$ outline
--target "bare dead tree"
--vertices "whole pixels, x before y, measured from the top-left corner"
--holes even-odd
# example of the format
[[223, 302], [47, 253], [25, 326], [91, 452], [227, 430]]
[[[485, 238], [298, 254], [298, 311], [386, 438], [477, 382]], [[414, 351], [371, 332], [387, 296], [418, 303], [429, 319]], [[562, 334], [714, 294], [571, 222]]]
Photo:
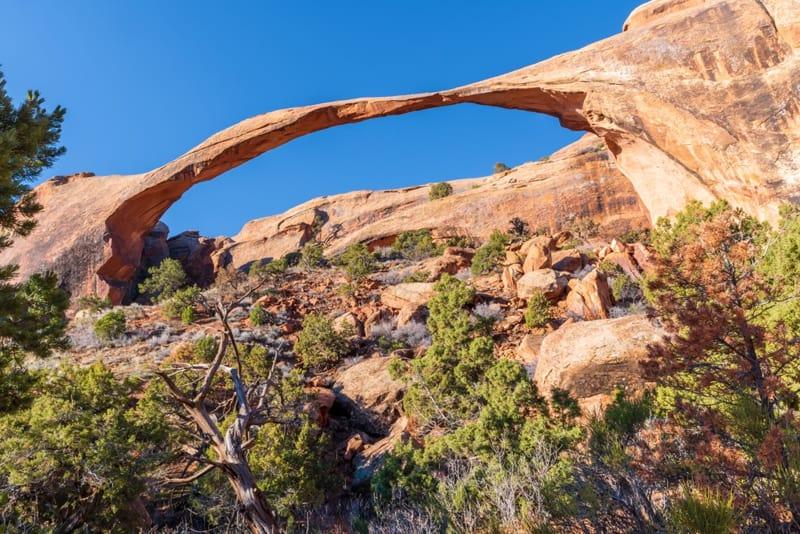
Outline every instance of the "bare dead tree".
[[[189, 484], [217, 469], [224, 475], [232, 488], [250, 531], [259, 534], [271, 534], [281, 531], [273, 509], [259, 489], [247, 459], [247, 450], [254, 445], [254, 429], [270, 421], [268, 406], [277, 354], [273, 360], [268, 376], [256, 378], [249, 386], [243, 381], [239, 348], [230, 324], [231, 312], [241, 306], [242, 302], [267, 284], [271, 278], [269, 271], [262, 271], [250, 277], [234, 272], [227, 273], [221, 284], [227, 287], [219, 291], [213, 303], [204, 301], [203, 305], [216, 317], [220, 327], [218, 347], [211, 363], [176, 363], [156, 373], [164, 382], [170, 395], [181, 408], [186, 418], [182, 428], [197, 440], [198, 446], [186, 448], [187, 470], [197, 468], [189, 475], [168, 480], [169, 484], [182, 485]], [[209, 401], [209, 395], [222, 377], [229, 379], [234, 393], [230, 401], [221, 403], [231, 407], [231, 413], [235, 413], [234, 422], [223, 432], [220, 427], [219, 403]], [[226, 358], [232, 356], [236, 364], [227, 365]], [[214, 458], [209, 458], [205, 451], [212, 451]]]

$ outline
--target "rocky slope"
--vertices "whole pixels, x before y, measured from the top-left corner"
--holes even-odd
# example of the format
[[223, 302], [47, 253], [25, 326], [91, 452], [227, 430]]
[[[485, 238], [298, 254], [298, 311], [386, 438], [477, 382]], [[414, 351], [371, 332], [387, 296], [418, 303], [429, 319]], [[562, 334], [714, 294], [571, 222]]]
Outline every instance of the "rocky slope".
[[[689, 199], [724, 198], [764, 218], [773, 218], [780, 201], [794, 198], [800, 189], [800, 69], [797, 52], [800, 47], [800, 13], [794, 0], [655, 0], [635, 10], [619, 35], [518, 71], [451, 90], [399, 97], [358, 99], [276, 111], [248, 119], [213, 136], [179, 158], [155, 170], [140, 175], [99, 177], [85, 176], [55, 179], [38, 188], [39, 197], [46, 208], [37, 231], [0, 256], [0, 262], [18, 262], [21, 277], [44, 268], [56, 269], [73, 292], [107, 294], [118, 303], [128, 295], [142, 257], [144, 239], [170, 205], [194, 184], [210, 179], [296, 137], [341, 124], [461, 103], [473, 103], [544, 113], [558, 117], [564, 127], [595, 133], [609, 149], [621, 174], [629, 180], [651, 219], [678, 209]], [[242, 237], [252, 245], [239, 247], [244, 259], [258, 248], [247, 229]], [[551, 190], [560, 190], [555, 176]]]

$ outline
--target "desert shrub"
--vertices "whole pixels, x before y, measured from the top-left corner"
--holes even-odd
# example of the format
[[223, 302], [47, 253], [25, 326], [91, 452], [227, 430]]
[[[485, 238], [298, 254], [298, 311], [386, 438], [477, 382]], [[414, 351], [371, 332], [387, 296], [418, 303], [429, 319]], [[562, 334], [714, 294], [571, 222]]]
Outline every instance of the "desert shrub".
[[494, 271], [505, 256], [507, 247], [509, 242], [508, 236], [497, 230], [495, 230], [484, 245], [475, 252], [475, 256], [472, 260], [472, 274], [477, 275], [485, 274]]
[[509, 235], [513, 241], [523, 241], [529, 238], [531, 234], [530, 227], [527, 222], [518, 217], [514, 217], [509, 222]]
[[648, 229], [644, 229], [638, 230], [631, 229], [624, 232], [618, 236], [619, 239], [622, 243], [631, 244], [639, 242], [641, 243], [648, 244], [650, 240], [650, 232]]
[[314, 241], [309, 241], [303, 246], [299, 263], [304, 269], [309, 270], [316, 268], [323, 264], [324, 258], [324, 250], [321, 243]]
[[393, 243], [392, 248], [404, 257], [414, 261], [420, 260], [435, 255], [441, 254], [443, 247], [437, 245], [433, 240], [432, 235], [430, 230], [424, 229], [423, 230], [407, 231], [400, 234]]
[[402, 280], [403, 283], [410, 283], [427, 282], [431, 276], [429, 272], [424, 270], [419, 270], [421, 271], [416, 271], [404, 277]]
[[189, 325], [195, 322], [197, 318], [196, 310], [190, 306], [185, 308], [181, 311], [180, 318], [182, 323], [188, 325]]
[[625, 273], [616, 275], [612, 280], [611, 285], [611, 291], [615, 302], [622, 303], [632, 303], [640, 300], [643, 298], [642, 291], [638, 283]]
[[302, 330], [299, 335], [294, 347], [295, 352], [301, 357], [305, 367], [314, 368], [327, 368], [339, 362], [351, 349], [347, 336], [347, 332], [337, 332], [331, 320], [321, 314], [311, 313], [304, 318]]
[[475, 238], [468, 236], [450, 236], [445, 241], [445, 247], [471, 248], [477, 248], [479, 245]]
[[139, 284], [139, 291], [158, 302], [171, 298], [178, 290], [186, 286], [190, 282], [181, 264], [178, 260], [170, 258], [166, 258], [157, 266], [150, 267], [148, 270], [148, 276], [143, 282]]
[[442, 183], [435, 184], [430, 187], [429, 196], [429, 200], [435, 200], [443, 198], [449, 196], [453, 193], [453, 189], [452, 185], [446, 182], [440, 182]]
[[390, 373], [409, 383], [403, 405], [425, 438], [421, 449], [409, 443], [396, 446], [372, 481], [373, 493], [379, 508], [392, 506], [393, 496], [401, 495], [404, 503], [436, 511], [442, 531], [531, 531], [574, 509], [574, 498], [567, 488], [575, 482], [572, 466], [564, 451], [574, 446], [581, 434], [574, 424], [577, 403], [564, 393], [550, 403], [540, 396], [522, 365], [507, 359], [495, 359], [492, 339], [482, 335], [466, 308], [474, 298], [474, 291], [456, 278], [445, 276], [436, 286], [437, 292], [429, 302], [432, 343], [423, 357], [408, 361], [397, 359], [392, 362]]
[[495, 174], [497, 174], [511, 170], [511, 168], [504, 163], [500, 162], [496, 162], [493, 170]]
[[669, 510], [669, 525], [671, 531], [680, 534], [700, 533], [709, 534], [727, 534], [738, 530], [738, 523], [732, 495], [723, 495], [710, 489], [696, 490], [685, 487], [683, 495], [672, 503]]
[[341, 296], [346, 298], [350, 298], [356, 295], [357, 289], [355, 285], [351, 283], [340, 284], [336, 289], [336, 293]]
[[524, 317], [527, 328], [539, 328], [544, 326], [553, 318], [549, 301], [543, 292], [539, 291], [535, 291], [529, 299]]
[[202, 336], [196, 340], [193, 344], [194, 355], [199, 361], [206, 362], [212, 361], [218, 349], [218, 340], [212, 336]]
[[119, 381], [102, 363], [88, 367], [65, 367], [47, 374], [35, 383], [32, 403], [7, 414], [0, 414], [0, 477], [4, 485], [0, 505], [5, 526], [14, 525], [13, 532], [57, 531], [70, 523], [81, 525], [80, 531], [109, 532], [121, 530], [136, 515], [135, 502], [145, 489], [145, 473], [159, 459], [158, 450], [164, 439], [164, 427], [159, 412], [151, 409], [146, 398], [133, 404], [131, 397], [140, 387], [132, 380]]
[[338, 259], [351, 281], [359, 281], [375, 270], [376, 266], [376, 259], [365, 244], [361, 243], [357, 243], [350, 246], [342, 253]]
[[125, 333], [127, 324], [125, 315], [122, 310], [116, 310], [107, 313], [98, 319], [94, 324], [94, 332], [96, 336], [100, 341], [107, 342], [112, 341], [120, 337]]
[[615, 263], [608, 260], [604, 259], [597, 264], [596, 268], [599, 272], [604, 274], [608, 276], [614, 276], [618, 275], [623, 274], [623, 271], [619, 265]]
[[509, 239], [506, 235], [499, 231], [494, 231], [487, 242], [477, 250], [472, 262], [471, 270], [474, 275], [485, 274], [494, 271], [505, 256], [506, 248], [509, 243]]
[[581, 240], [585, 240], [597, 236], [599, 233], [600, 224], [589, 218], [579, 218], [574, 220], [568, 229], [574, 236]]
[[194, 307], [199, 301], [201, 294], [201, 290], [196, 286], [190, 286], [174, 291], [168, 299], [162, 301], [162, 310], [167, 318], [174, 319], [180, 318], [184, 323], [189, 324], [196, 319]]
[[[260, 261], [253, 262], [249, 267], [248, 274], [251, 277], [256, 277], [273, 275], [278, 275], [286, 272], [289, 267], [297, 264], [300, 260], [295, 256], [290, 257], [287, 253], [287, 255], [279, 259], [264, 262]], [[292, 263], [291, 259], [298, 259]]]
[[653, 396], [649, 393], [637, 398], [629, 398], [623, 390], [617, 390], [612, 403], [606, 408], [601, 417], [594, 416], [590, 419], [589, 428], [589, 448], [596, 459], [617, 471], [621, 472], [628, 460], [627, 448], [636, 434], [644, 425], [654, 412], [653, 401]]
[[257, 478], [259, 488], [276, 508], [279, 515], [289, 518], [308, 508], [321, 504], [325, 499], [327, 490], [336, 483], [327, 453], [330, 447], [330, 439], [318, 426], [307, 420], [293, 424], [282, 424], [268, 423], [260, 427], [249, 457], [254, 474]]
[[96, 313], [112, 307], [112, 303], [108, 297], [102, 298], [96, 295], [91, 295], [79, 298], [77, 303], [78, 309], [87, 310], [93, 313]]
[[484, 332], [487, 336], [491, 334], [494, 324], [503, 318], [503, 313], [501, 307], [495, 303], [478, 303], [473, 309], [473, 314], [480, 331]]
[[249, 321], [252, 326], [261, 326], [265, 324], [269, 321], [269, 314], [261, 305], [257, 304], [252, 306], [249, 313]]

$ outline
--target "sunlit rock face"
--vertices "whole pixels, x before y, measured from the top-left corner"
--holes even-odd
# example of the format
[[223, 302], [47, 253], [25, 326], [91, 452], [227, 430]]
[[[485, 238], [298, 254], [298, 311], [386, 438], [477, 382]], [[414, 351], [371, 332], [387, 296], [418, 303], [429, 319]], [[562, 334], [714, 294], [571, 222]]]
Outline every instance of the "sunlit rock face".
[[[251, 118], [216, 134], [170, 163], [141, 175], [99, 177], [82, 175], [47, 182], [36, 189], [44, 208], [37, 231], [0, 255], [0, 262], [20, 264], [20, 277], [42, 269], [55, 269], [74, 294], [97, 293], [118, 302], [128, 297], [142, 256], [144, 239], [165, 211], [192, 185], [212, 178], [294, 138], [337, 125], [461, 103], [474, 103], [550, 114], [559, 118], [564, 127], [597, 135], [611, 154], [601, 165], [599, 148], [595, 162], [574, 155], [561, 174], [526, 165], [516, 170], [518, 182], [503, 184], [503, 176], [480, 182], [494, 200], [477, 199], [464, 185], [438, 207], [424, 203], [425, 190], [406, 190], [397, 194], [398, 204], [390, 200], [392, 193], [353, 193], [342, 205], [384, 201], [389, 217], [415, 217], [414, 227], [468, 226], [481, 236], [506, 215], [540, 217], [544, 225], [554, 226], [572, 207], [567, 203], [557, 208], [542, 207], [556, 199], [576, 202], [575, 210], [584, 211], [607, 224], [644, 217], [649, 220], [678, 211], [689, 199], [709, 200], [723, 198], [764, 219], [774, 219], [779, 203], [795, 199], [800, 191], [800, 11], [795, 0], [658, 0], [635, 9], [620, 34], [587, 47], [517, 71], [455, 89], [410, 96], [359, 99], [274, 111]], [[273, 217], [247, 225], [229, 250], [231, 261], [241, 263], [260, 255], [272, 255], [302, 241], [302, 227], [282, 233]], [[345, 215], [352, 229], [332, 246], [344, 246], [349, 240], [376, 240], [389, 232], [369, 220], [363, 225]], [[416, 196], [417, 209], [409, 209], [401, 202]], [[528, 197], [509, 199], [524, 190]], [[445, 210], [461, 211], [459, 219]], [[522, 205], [527, 212], [511, 213]], [[497, 217], [485, 210], [498, 209]]]

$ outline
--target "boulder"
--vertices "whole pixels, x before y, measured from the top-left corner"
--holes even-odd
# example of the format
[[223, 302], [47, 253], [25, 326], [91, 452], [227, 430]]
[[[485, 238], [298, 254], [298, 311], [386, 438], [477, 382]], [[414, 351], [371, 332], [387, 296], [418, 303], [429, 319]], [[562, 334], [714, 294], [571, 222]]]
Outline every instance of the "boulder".
[[388, 436], [370, 445], [366, 445], [363, 450], [356, 455], [353, 460], [354, 469], [352, 483], [355, 488], [367, 484], [382, 465], [385, 456], [393, 451], [396, 445], [409, 439], [408, 427], [409, 422], [407, 417], [401, 417], [392, 425]]
[[542, 291], [549, 300], [555, 302], [560, 298], [567, 286], [567, 278], [560, 275], [551, 269], [541, 269], [526, 273], [516, 281], [517, 289], [517, 296], [522, 299], [528, 300], [535, 292]]
[[214, 280], [217, 266], [213, 256], [226, 242], [224, 238], [210, 238], [201, 236], [198, 231], [185, 231], [167, 240], [170, 257], [180, 261], [190, 280], [201, 287], [208, 287]]
[[516, 293], [517, 289], [517, 280], [524, 274], [521, 264], [518, 263], [510, 265], [504, 267], [501, 276], [501, 280], [505, 291]]
[[342, 370], [337, 374], [333, 387], [337, 400], [350, 415], [350, 419], [355, 426], [371, 434], [386, 435], [393, 421], [399, 416], [400, 404], [404, 391], [404, 384], [390, 377], [388, 368], [392, 358], [379, 356], [374, 356], [358, 362]]
[[653, 258], [654, 253], [643, 244], [639, 242], [632, 244], [633, 253], [633, 257], [637, 264], [640, 270], [647, 274], [651, 274], [655, 273], [656, 269], [654, 257]]
[[381, 293], [381, 302], [388, 307], [397, 310], [401, 310], [405, 308], [425, 306], [435, 292], [433, 283], [423, 282], [417, 283], [403, 283], [388, 287]]
[[550, 268], [552, 264], [551, 249], [551, 238], [547, 236], [537, 236], [530, 240], [530, 244], [527, 248], [527, 252], [523, 266], [523, 272], [528, 273], [536, 270]]
[[516, 356], [519, 361], [527, 366], [535, 366], [538, 359], [540, 347], [544, 336], [540, 334], [528, 333], [523, 337], [518, 346], [516, 352]]
[[470, 267], [473, 254], [471, 251], [467, 254], [467, 249], [462, 249], [454, 247], [448, 247], [441, 256], [429, 258], [422, 262], [418, 269], [430, 273], [429, 281], [432, 282], [437, 280], [444, 274], [456, 275], [459, 271]]
[[553, 269], [557, 271], [574, 273], [581, 270], [583, 266], [583, 258], [580, 252], [574, 249], [568, 249], [566, 250], [558, 250], [552, 253]]
[[622, 271], [632, 279], [637, 281], [642, 279], [642, 274], [639, 269], [637, 264], [631, 256], [626, 252], [611, 252], [602, 260], [618, 266]]
[[657, 343], [664, 334], [643, 315], [632, 315], [615, 319], [570, 323], [547, 335], [542, 342], [534, 375], [534, 379], [540, 391], [547, 395], [555, 388], [565, 389], [578, 398], [585, 412], [590, 412], [606, 404], [616, 388], [623, 387], [633, 391], [642, 389], [646, 384], [642, 376], [639, 362], [646, 357], [649, 344]]
[[312, 386], [304, 388], [304, 392], [308, 395], [309, 399], [303, 410], [321, 426], [326, 426], [329, 419], [329, 413], [336, 399], [334, 392], [327, 388], [323, 387]]
[[605, 319], [609, 317], [609, 310], [613, 304], [610, 289], [605, 275], [596, 269], [584, 277], [568, 294], [566, 300], [567, 311], [574, 316], [586, 320]]

